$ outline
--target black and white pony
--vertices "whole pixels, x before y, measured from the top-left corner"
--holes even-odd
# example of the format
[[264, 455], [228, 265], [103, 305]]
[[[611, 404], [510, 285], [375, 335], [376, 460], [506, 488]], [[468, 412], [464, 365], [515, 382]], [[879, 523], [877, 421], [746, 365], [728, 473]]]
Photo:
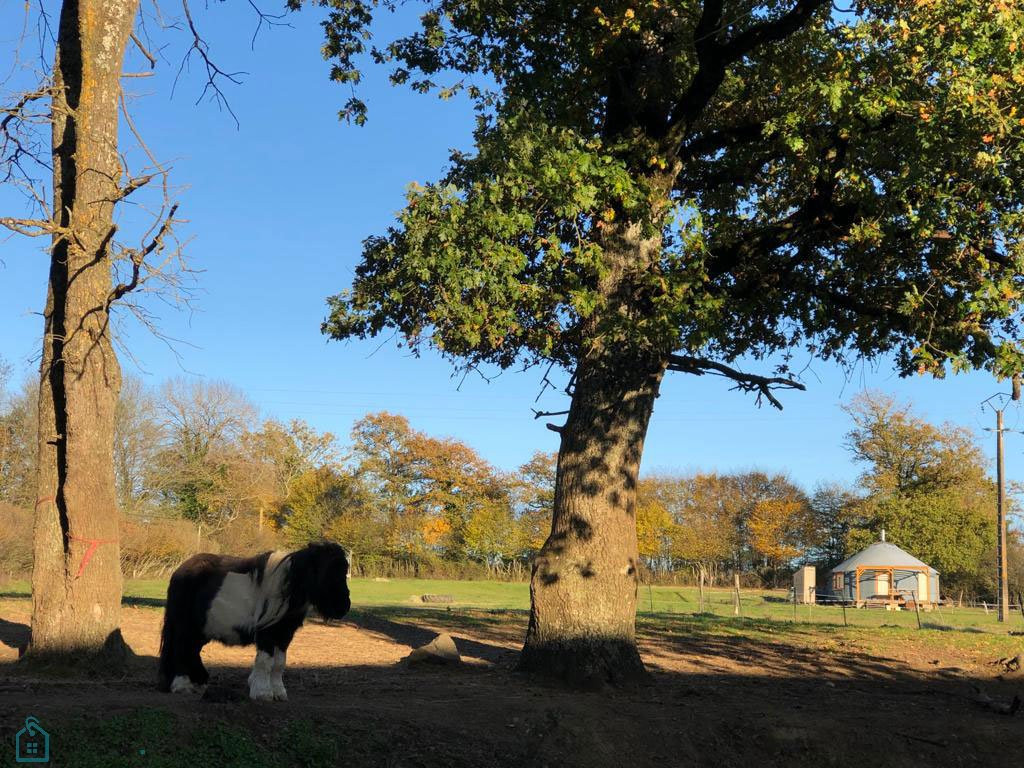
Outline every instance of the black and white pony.
[[323, 618], [338, 619], [347, 614], [351, 604], [347, 583], [348, 563], [344, 550], [334, 543], [315, 543], [293, 553], [269, 552], [249, 558], [204, 554], [195, 555], [183, 563], [170, 578], [160, 647], [159, 688], [171, 692], [202, 692], [210, 677], [199, 656], [204, 645], [213, 639], [229, 645], [256, 645], [257, 652], [249, 681], [249, 698], [267, 701], [288, 699], [282, 679], [287, 648], [312, 606]]

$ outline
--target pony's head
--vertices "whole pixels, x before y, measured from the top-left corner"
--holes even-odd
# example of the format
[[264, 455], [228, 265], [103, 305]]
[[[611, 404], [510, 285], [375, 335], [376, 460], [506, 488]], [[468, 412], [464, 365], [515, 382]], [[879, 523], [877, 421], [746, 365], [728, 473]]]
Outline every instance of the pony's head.
[[310, 545], [292, 554], [291, 575], [304, 590], [309, 603], [326, 619], [339, 619], [346, 615], [351, 606], [350, 596], [347, 581], [349, 565], [345, 550], [340, 546], [332, 542], [317, 542]]

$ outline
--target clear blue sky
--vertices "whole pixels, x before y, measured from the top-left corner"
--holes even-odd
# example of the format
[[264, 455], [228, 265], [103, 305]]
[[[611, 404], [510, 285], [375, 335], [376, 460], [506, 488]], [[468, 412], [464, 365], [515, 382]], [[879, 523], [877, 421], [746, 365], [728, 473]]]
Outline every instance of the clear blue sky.
[[[229, 380], [245, 390], [267, 416], [301, 419], [345, 437], [353, 420], [370, 411], [385, 409], [406, 414], [416, 428], [464, 439], [495, 465], [512, 469], [538, 449], [555, 450], [557, 437], [529, 412], [540, 386], [541, 371], [507, 372], [490, 383], [469, 377], [458, 392], [448, 364], [431, 354], [415, 360], [389, 343], [328, 343], [318, 330], [325, 313], [325, 297], [348, 286], [364, 237], [383, 231], [402, 204], [405, 186], [438, 178], [453, 147], [469, 148], [473, 113], [463, 101], [443, 102], [388, 85], [383, 72], [369, 68], [360, 92], [370, 105], [370, 122], [364, 129], [339, 123], [335, 115], [349, 92], [327, 80], [316, 12], [291, 16], [292, 28], [264, 29], [250, 50], [254, 19], [246, 3], [194, 3], [196, 20], [210, 42], [214, 58], [224, 69], [248, 71], [243, 86], [225, 86], [240, 126], [210, 103], [195, 104], [203, 83], [196, 63], [182, 76], [173, 99], [169, 91], [187, 41], [182, 32], [150, 30], [166, 47], [156, 77], [129, 81], [137, 123], [159, 158], [173, 160], [190, 263], [199, 273], [194, 312], [183, 312], [151, 301], [164, 334], [179, 340], [174, 349], [129, 321], [121, 335], [139, 363], [124, 360], [124, 368], [154, 384], [173, 374]], [[784, 393], [785, 412], [755, 407], [752, 397], [728, 391], [727, 381], [672, 374], [658, 402], [645, 453], [644, 471], [758, 468], [786, 473], [809, 487], [822, 480], [852, 481], [859, 472], [842, 445], [849, 424], [839, 405], [865, 386], [912, 400], [925, 416], [980, 429], [995, 418], [980, 411], [979, 402], [998, 388], [986, 373], [941, 380], [895, 378], [887, 361], [860, 367], [849, 380], [835, 366], [814, 362], [804, 376], [809, 391]], [[27, 375], [38, 358], [47, 261], [39, 242], [16, 237], [0, 240], [0, 353]], [[16, 41], [24, 6], [21, 0], [0, 0], [0, 56], [7, 56]], [[1007, 437], [1007, 477], [1024, 480], [1024, 434]], [[0, 211], [17, 214], [18, 198], [0, 191]], [[564, 398], [549, 392], [539, 404], [548, 411], [564, 408]], [[1008, 415], [1008, 426], [1024, 427], [1015, 411]], [[17, 76], [3, 85], [3, 96], [17, 84]], [[980, 433], [991, 455], [991, 433]], [[163, 4], [167, 15], [177, 12], [174, 2]], [[409, 19], [388, 20], [392, 30]], [[0, 58], [0, 78], [10, 62]]]

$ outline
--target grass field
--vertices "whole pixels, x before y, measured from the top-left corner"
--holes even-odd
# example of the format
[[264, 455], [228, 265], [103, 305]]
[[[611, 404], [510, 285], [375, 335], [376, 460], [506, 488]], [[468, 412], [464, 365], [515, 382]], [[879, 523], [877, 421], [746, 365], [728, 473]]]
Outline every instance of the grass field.
[[[354, 607], [424, 606], [419, 597], [425, 594], [451, 595], [453, 608], [528, 610], [529, 606], [529, 587], [527, 583], [420, 579], [403, 579], [381, 580], [355, 578], [349, 580]], [[917, 615], [912, 611], [887, 611], [879, 609], [858, 609], [819, 605], [793, 605], [787, 601], [785, 590], [742, 590], [740, 616], [750, 618], [870, 627], [886, 626], [917, 628]], [[1001, 633], [1017, 630], [1024, 631], [1024, 621], [1018, 611], [1011, 613], [1010, 621], [1001, 626], [993, 609], [944, 607], [920, 614], [922, 625], [936, 630], [961, 629]], [[666, 615], [699, 613], [699, 590], [693, 587], [665, 586], [641, 586], [638, 595], [638, 616]], [[126, 603], [142, 605], [161, 605], [166, 593], [166, 579], [134, 579], [125, 582]], [[706, 589], [704, 611], [714, 616], [734, 617], [734, 596], [730, 589]], [[0, 595], [28, 597], [30, 585], [23, 580], [0, 586]]]

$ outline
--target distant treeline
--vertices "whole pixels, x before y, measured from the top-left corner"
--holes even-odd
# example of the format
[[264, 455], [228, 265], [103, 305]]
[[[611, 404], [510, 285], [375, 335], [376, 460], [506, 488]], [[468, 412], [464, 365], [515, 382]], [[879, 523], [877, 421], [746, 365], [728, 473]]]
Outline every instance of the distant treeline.
[[[118, 406], [114, 453], [123, 530], [122, 556], [127, 576], [163, 575], [194, 551], [214, 549], [242, 553], [330, 538], [349, 548], [356, 572], [365, 575], [418, 575], [523, 578], [550, 528], [556, 456], [539, 452], [513, 472], [496, 469], [463, 442], [414, 430], [403, 416], [384, 412], [368, 414], [354, 424], [347, 444], [300, 421], [261, 420], [245, 393], [226, 382], [174, 379], [153, 390], [128, 377]], [[984, 596], [994, 593], [994, 488], [974, 436], [959, 427], [930, 425], [887, 397], [863, 394], [846, 408], [853, 422], [846, 444], [865, 470], [855, 488], [826, 483], [808, 491], [782, 475], [757, 471], [648, 476], [641, 480], [636, 516], [644, 579], [691, 582], [702, 572], [712, 584], [737, 572], [749, 585], [783, 585], [795, 564], [810, 563], [827, 569], [887, 531], [886, 537], [941, 571], [944, 592]], [[12, 394], [0, 391], [0, 570], [16, 573], [31, 567], [30, 512], [35, 494], [36, 395], [30, 386]], [[1016, 532], [1010, 549], [1012, 590], [1024, 588], [1022, 546]]]

